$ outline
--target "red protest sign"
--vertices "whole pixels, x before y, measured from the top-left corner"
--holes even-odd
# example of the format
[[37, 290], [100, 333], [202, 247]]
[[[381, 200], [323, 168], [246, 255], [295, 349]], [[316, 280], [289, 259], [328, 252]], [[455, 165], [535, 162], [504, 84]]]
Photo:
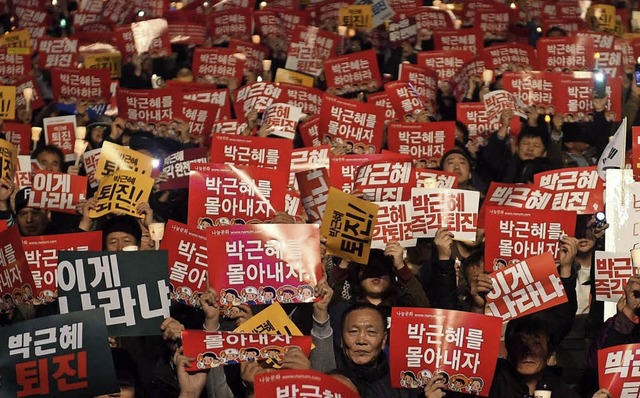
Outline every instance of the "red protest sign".
[[50, 19], [48, 15], [47, 9], [42, 5], [31, 7], [27, 5], [19, 4], [14, 4], [14, 12], [17, 17], [17, 25], [19, 28], [23, 28], [31, 26], [37, 26], [50, 25]]
[[340, 95], [360, 91], [370, 92], [377, 91], [382, 84], [375, 50], [367, 50], [350, 54], [329, 58], [324, 61], [324, 71], [327, 84], [327, 93], [334, 95]]
[[302, 109], [294, 105], [283, 103], [275, 103], [266, 108], [263, 117], [263, 123], [268, 123], [270, 127], [270, 135], [286, 138], [293, 140], [295, 136], [298, 123], [302, 115]]
[[493, 2], [493, 7], [489, 9], [476, 10], [473, 26], [479, 27], [482, 32], [484, 32], [484, 40], [506, 40], [509, 32], [509, 9], [505, 4]]
[[631, 164], [634, 171], [634, 177], [635, 181], [640, 181], [640, 126], [632, 126], [632, 159]]
[[411, 83], [398, 81], [394, 81], [385, 84], [384, 89], [388, 96], [389, 100], [394, 108], [396, 114], [402, 116], [404, 120], [413, 120], [417, 114], [425, 110], [430, 110], [433, 114], [435, 110], [435, 103], [432, 101], [427, 104], [426, 99], [420, 95]]
[[338, 1], [332, 0], [323, 0], [325, 1], [316, 2], [309, 4], [306, 8], [309, 12], [311, 16], [310, 24], [316, 26], [322, 26], [331, 20], [337, 21], [339, 18], [339, 10], [344, 6], [352, 4], [351, 0]]
[[167, 181], [159, 184], [159, 190], [168, 190], [186, 188], [189, 186], [190, 163], [206, 163], [208, 160], [207, 154], [208, 150], [204, 147], [198, 147], [181, 150], [173, 153], [164, 158], [162, 172], [167, 176]]
[[557, 270], [552, 254], [548, 252], [540, 254], [502, 268], [491, 274], [493, 289], [487, 295], [486, 313], [505, 321], [534, 313], [567, 302], [567, 296]]
[[[449, 384], [445, 385], [446, 389], [484, 396], [489, 394], [498, 355], [502, 322], [498, 318], [467, 312], [437, 309], [394, 307], [391, 316], [394, 331], [391, 335], [390, 349], [391, 382], [393, 387], [414, 388], [424, 388], [432, 377], [440, 373], [449, 375]], [[463, 381], [463, 387], [459, 388], [454, 379]]]
[[[557, 74], [553, 78], [555, 113], [562, 113], [564, 122], [571, 122], [588, 121], [588, 114], [593, 112], [592, 96], [594, 81], [592, 74], [572, 74]], [[617, 121], [621, 120], [622, 111], [621, 96], [622, 89], [621, 88], [622, 82], [621, 77], [612, 77], [607, 79], [606, 84], [606, 89], [607, 99], [605, 107], [605, 117], [610, 121]]]
[[323, 101], [320, 115], [319, 130], [323, 143], [329, 143], [333, 147], [346, 145], [346, 153], [377, 153], [381, 150], [384, 124], [380, 109], [374, 105], [327, 95]]
[[307, 115], [318, 115], [320, 112], [322, 104], [322, 100], [324, 95], [323, 91], [315, 88], [298, 85], [289, 84], [281, 82], [280, 87], [284, 90], [283, 97], [286, 103], [303, 108], [302, 112]]
[[226, 253], [215, 267], [209, 267], [209, 284], [220, 293], [220, 304], [224, 306], [237, 305], [236, 300], [249, 305], [279, 303], [305, 303], [319, 300], [314, 293], [318, 281], [322, 277], [320, 249], [320, 233], [319, 226], [314, 224], [255, 224], [251, 225], [234, 225], [212, 228], [207, 235], [207, 247], [209, 253]]
[[216, 11], [220, 11], [228, 9], [241, 8], [254, 9], [256, 4], [256, 0], [232, 0], [228, 1], [220, 0], [215, 3], [217, 4], [212, 5], [212, 9]]
[[86, 176], [72, 175], [64, 173], [41, 171], [35, 171], [33, 175], [31, 190], [29, 197], [28, 206], [38, 208], [63, 212], [73, 214], [77, 213], [76, 208], [79, 202], [85, 200], [87, 191], [87, 185], [88, 181]]
[[165, 14], [168, 24], [168, 32], [169, 38], [172, 44], [202, 45], [205, 41], [207, 34], [207, 18], [204, 16], [192, 11], [181, 10], [170, 12]]
[[285, 68], [308, 74], [314, 76], [318, 76], [323, 70], [323, 61], [336, 55], [337, 49], [341, 39], [338, 35], [313, 26], [297, 26], [293, 31], [289, 46]]
[[308, 118], [303, 122], [299, 126], [300, 135], [305, 146], [308, 147], [318, 146], [322, 145], [319, 128], [320, 119], [320, 115], [315, 115]]
[[514, 44], [509, 44], [487, 47], [482, 51], [481, 56], [485, 64], [485, 68], [495, 71], [498, 75], [508, 70], [518, 70], [524, 68], [529, 68], [533, 65], [538, 65], [538, 61], [535, 53], [536, 49], [528, 44]]
[[191, 100], [187, 99], [183, 99], [182, 104], [182, 113], [186, 121], [189, 125], [189, 134], [193, 141], [205, 142], [210, 138], [216, 118], [216, 113], [220, 110], [204, 102]]
[[192, 69], [196, 82], [205, 82], [217, 84], [227, 85], [233, 80], [238, 87], [242, 83], [245, 60], [237, 54], [234, 50], [226, 48], [214, 47], [216, 48], [195, 48], [193, 56], [193, 62]]
[[12, 122], [3, 122], [1, 127], [2, 131], [5, 135], [7, 140], [13, 144], [18, 150], [18, 155], [29, 155], [31, 142], [30, 140], [31, 136], [31, 126], [27, 124], [18, 123]]
[[224, 88], [219, 89], [207, 83], [187, 82], [179, 82], [175, 80], [169, 80], [166, 87], [174, 87], [179, 89], [182, 93], [182, 97], [186, 100], [198, 101], [208, 105], [208, 113], [212, 114], [216, 120], [231, 118], [231, 108], [228, 89]]
[[116, 95], [118, 111], [118, 115], [122, 118], [134, 124], [135, 128], [141, 128], [148, 129], [152, 127], [154, 131], [159, 123], [167, 125], [177, 118], [181, 118], [182, 105], [180, 91], [175, 88], [149, 89], [137, 90], [122, 88], [118, 88]]
[[23, 78], [19, 79], [15, 82], [16, 88], [16, 109], [26, 108], [26, 101], [24, 97], [24, 90], [31, 87], [33, 95], [30, 105], [31, 109], [38, 109], [44, 106], [45, 102], [42, 94], [36, 81], [34, 77], [28, 76], [24, 76]]
[[34, 290], [29, 299], [27, 292], [23, 291], [26, 301], [33, 299], [33, 304], [47, 304], [53, 301], [56, 296], [57, 284], [56, 272], [58, 263], [58, 252], [63, 251], [101, 251], [103, 246], [101, 231], [91, 231], [78, 233], [35, 236], [22, 238], [22, 244], [24, 251], [26, 260], [29, 266], [34, 283]]
[[629, 253], [612, 253], [601, 251], [595, 251], [595, 284], [596, 300], [601, 301], [607, 301], [617, 303], [621, 297], [625, 296], [624, 287], [629, 279], [634, 273], [631, 260]]
[[19, 231], [17, 225], [15, 225], [0, 233], [0, 241], [4, 243], [0, 248], [0, 295], [3, 300], [2, 305], [0, 305], [0, 313], [3, 314], [13, 309], [17, 305], [30, 301], [29, 294], [33, 295], [35, 285], [24, 252]]
[[475, 241], [476, 237], [478, 217], [479, 193], [472, 191], [453, 189], [427, 188], [412, 188], [413, 216], [413, 232], [415, 237], [434, 237], [438, 229], [446, 227], [453, 233], [455, 240]]
[[599, 386], [608, 390], [611, 396], [620, 397], [633, 396], [638, 394], [638, 383], [640, 383], [640, 372], [638, 366], [640, 359], [640, 344], [625, 344], [606, 348], [598, 350], [598, 374]]
[[366, 154], [362, 155], [358, 154], [351, 154], [353, 155], [341, 156], [331, 156], [329, 170], [331, 170], [330, 177], [330, 185], [345, 192], [351, 192], [353, 189], [353, 183], [355, 179], [357, 168], [369, 161], [378, 160], [382, 158], [382, 155], [370, 154]]
[[530, 210], [526, 211], [490, 206], [486, 208], [485, 239], [485, 270], [492, 272], [505, 266], [545, 252], [550, 252], [555, 259], [559, 258], [562, 235], [575, 236], [576, 212], [564, 211]]
[[49, 38], [47, 39], [43, 39], [39, 42], [38, 53], [38, 67], [41, 69], [47, 69], [52, 67], [71, 68], [76, 66], [78, 54], [78, 39], [60, 38]]
[[391, 102], [387, 93], [383, 91], [381, 92], [374, 93], [368, 96], [367, 102], [375, 105], [380, 108], [381, 111], [384, 112], [384, 116], [385, 120], [397, 120], [395, 110]]
[[257, 374], [254, 380], [254, 387], [256, 391], [260, 391], [261, 398], [300, 397], [308, 396], [350, 398], [359, 398], [359, 394], [351, 389], [340, 380], [332, 376], [313, 370], [280, 370], [277, 372], [267, 372]]
[[215, 163], [225, 163], [246, 166], [251, 166], [277, 170], [288, 175], [291, 162], [292, 141], [277, 138], [232, 136], [215, 134], [212, 138], [210, 157], [210, 162]]
[[537, 45], [539, 65], [539, 70], [544, 71], [586, 70], [592, 70], [594, 67], [594, 40], [589, 37], [544, 37], [537, 40]]
[[388, 242], [397, 241], [402, 247], [414, 247], [417, 243], [417, 239], [413, 237], [412, 224], [412, 205], [411, 201], [388, 201], [384, 202], [376, 202], [379, 206], [371, 242], [371, 248], [384, 250]]
[[504, 90], [508, 91], [517, 95], [522, 102], [528, 106], [535, 105], [540, 112], [544, 114], [553, 114], [555, 111], [555, 106], [553, 105], [553, 84], [552, 75], [548, 72], [527, 71], [529, 72], [505, 72], [503, 75], [503, 84]]
[[450, 84], [453, 88], [453, 92], [460, 101], [467, 87], [468, 80], [472, 77], [481, 77], [485, 69], [484, 61], [481, 57], [477, 56], [466, 62], [458, 69], [450, 80]]
[[207, 290], [207, 242], [205, 233], [198, 229], [177, 222], [170, 219], [165, 228], [165, 232], [159, 249], [168, 251], [169, 261], [169, 282], [171, 286], [170, 298], [176, 302], [190, 306], [200, 307], [199, 296]]
[[391, 122], [388, 126], [388, 144], [389, 150], [410, 156], [417, 161], [416, 168], [438, 168], [443, 154], [454, 147], [455, 141], [455, 122], [412, 123], [398, 122]]
[[[421, 97], [422, 101], [428, 103], [433, 107], [429, 110], [433, 113], [437, 108], [435, 99], [437, 95], [438, 89], [437, 72], [428, 68], [422, 68], [412, 64], [400, 64], [398, 80], [402, 82], [407, 82], [412, 85], [411, 89], [415, 91]], [[385, 84], [385, 91], [387, 87]]]
[[[236, 136], [240, 135], [244, 130], [247, 124], [240, 124], [237, 120], [233, 119], [226, 119], [228, 120], [218, 121], [214, 122], [212, 130], [214, 134], [222, 134]], [[205, 145], [210, 146], [210, 142], [205, 142]]]
[[274, 12], [282, 22], [281, 23], [287, 31], [287, 37], [290, 38], [294, 30], [299, 26], [304, 26], [309, 25], [309, 21], [310, 15], [309, 11], [305, 10], [285, 8], [279, 8], [272, 5], [274, 4], [270, 4], [270, 6], [262, 11], [256, 12], [256, 15], [259, 15], [263, 12]]
[[294, 346], [300, 348], [307, 357], [311, 349], [312, 336], [292, 336], [276, 334], [258, 334], [185, 330], [182, 334], [182, 345], [184, 355], [195, 358], [191, 367], [187, 367], [186, 371], [199, 371], [223, 365], [265, 360], [270, 361], [275, 367], [279, 367], [287, 348]]
[[486, 208], [490, 206], [503, 206], [531, 210], [551, 210], [551, 200], [553, 197], [553, 193], [547, 190], [531, 185], [492, 182], [485, 197], [479, 216], [479, 227], [485, 226], [485, 218]]
[[392, 159], [384, 159], [367, 162], [361, 165], [356, 169], [355, 178], [353, 185], [354, 189], [363, 193], [363, 199], [374, 202], [397, 201], [408, 201], [411, 197], [411, 190], [416, 184], [412, 160]]
[[[403, 42], [408, 41], [413, 43], [417, 41], [418, 23], [414, 17], [406, 17], [406, 15], [396, 13], [389, 23], [388, 28], [389, 41], [393, 47], [397, 47], [401, 46]], [[396, 11], [396, 8], [391, 7]]]
[[408, 14], [408, 16], [416, 20], [418, 31], [422, 30], [435, 31], [443, 29], [454, 29], [454, 24], [453, 20], [448, 12], [434, 7], [429, 7], [423, 6], [416, 9]]
[[285, 58], [286, 54], [288, 39], [288, 33], [283, 19], [273, 10], [264, 9], [264, 10], [254, 12], [254, 19], [256, 26], [256, 31], [261, 37], [266, 38], [268, 37], [275, 42], [277, 47], [271, 47], [275, 50], [273, 56]]
[[458, 173], [451, 173], [434, 169], [421, 169], [415, 168], [416, 178], [416, 187], [433, 188], [458, 188]]
[[317, 169], [301, 171], [295, 174], [300, 193], [300, 198], [302, 202], [304, 210], [310, 223], [317, 223], [321, 221], [323, 216], [328, 197], [330, 185], [329, 180], [329, 176], [327, 168], [319, 168]]
[[428, 68], [437, 72], [439, 81], [449, 81], [464, 64], [472, 59], [473, 55], [471, 52], [462, 50], [443, 50], [439, 51], [420, 51], [417, 55], [417, 65], [424, 68]]
[[69, 69], [53, 68], [51, 71], [53, 97], [57, 102], [68, 103], [77, 103], [78, 100], [85, 100], [93, 105], [96, 104], [102, 104], [106, 107], [109, 102], [111, 96], [110, 87], [111, 82], [109, 69]]
[[484, 46], [483, 42], [484, 40], [482, 31], [476, 28], [472, 29], [458, 29], [440, 30], [434, 31], [434, 48], [436, 51], [451, 50], [456, 50], [467, 51], [474, 55], [478, 54], [483, 50]]
[[75, 116], [72, 115], [68, 116], [63, 116], [44, 118], [43, 122], [45, 137], [45, 142], [49, 145], [53, 145], [61, 149], [65, 156], [65, 161], [69, 161], [75, 159], [74, 149], [76, 120]]
[[288, 173], [281, 170], [273, 170], [255, 167], [226, 165], [209, 163], [205, 164], [195, 163], [190, 165], [191, 169], [189, 188], [189, 200], [188, 225], [204, 229], [214, 225], [227, 225], [231, 223], [265, 221], [271, 219], [277, 211], [284, 211], [284, 200], [288, 178]]
[[269, 58], [271, 51], [267, 46], [260, 44], [256, 44], [249, 42], [236, 39], [232, 39], [229, 43], [229, 49], [233, 50], [236, 53], [240, 53], [246, 55], [245, 66], [245, 70], [252, 72], [258, 76], [262, 74], [263, 70], [263, 66], [262, 61]]
[[249, 85], [245, 85], [239, 89], [236, 96], [236, 100], [234, 104], [235, 113], [238, 120], [243, 123], [246, 122], [246, 115], [254, 109], [259, 113], [264, 112], [267, 107], [272, 104], [278, 102], [283, 102], [281, 98], [284, 94], [283, 89], [274, 83], [266, 82], [256, 82]]
[[587, 167], [567, 168], [534, 174], [534, 184], [540, 187], [554, 192], [551, 206], [551, 210], [561, 210], [574, 211], [580, 214], [594, 214], [600, 211], [604, 211], [604, 183], [598, 176], [596, 166]]
[[483, 95], [483, 103], [485, 107], [489, 121], [499, 121], [501, 113], [505, 110], [512, 110], [514, 115], [526, 118], [527, 116], [524, 106], [517, 95], [505, 90], [494, 90]]
[[31, 72], [31, 59], [30, 55], [11, 54], [7, 54], [7, 48], [0, 48], [0, 74], [3, 84], [12, 84], [22, 77], [23, 77]]

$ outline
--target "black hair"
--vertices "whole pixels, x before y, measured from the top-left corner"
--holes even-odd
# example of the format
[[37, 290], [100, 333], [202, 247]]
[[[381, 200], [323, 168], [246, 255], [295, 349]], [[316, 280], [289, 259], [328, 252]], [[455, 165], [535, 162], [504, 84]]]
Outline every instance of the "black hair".
[[517, 143], [520, 144], [521, 140], [525, 138], [540, 138], [543, 144], [545, 151], [549, 147], [550, 139], [548, 131], [546, 130], [546, 126], [542, 125], [537, 127], [527, 127], [522, 130], [519, 134], [517, 139]]
[[65, 157], [61, 149], [54, 145], [48, 144], [49, 145], [40, 146], [35, 149], [31, 155], [31, 159], [36, 159], [42, 153], [51, 153], [59, 157], [60, 161], [60, 165], [61, 169], [65, 160]]
[[386, 332], [388, 326], [386, 317], [378, 307], [368, 302], [364, 303], [357, 303], [352, 305], [346, 309], [342, 315], [341, 322], [343, 330], [344, 330], [346, 324], [346, 320], [349, 314], [359, 310], [364, 310], [368, 309], [373, 311], [378, 314], [383, 326], [383, 330]]
[[135, 238], [137, 247], [139, 246], [142, 238], [142, 231], [139, 223], [137, 219], [128, 215], [120, 215], [107, 219], [105, 222], [102, 229], [103, 233], [103, 243], [106, 248], [106, 241], [109, 234], [113, 232], [124, 232], [130, 234]]
[[568, 35], [566, 30], [561, 28], [557, 26], [552, 26], [552, 27], [548, 29], [545, 33], [545, 36], [548, 37], [555, 32], [557, 32], [561, 35], [559, 36], [566, 36]]
[[527, 335], [542, 336], [547, 339], [547, 345], [548, 349], [547, 354], [549, 355], [553, 352], [558, 343], [557, 338], [552, 331], [549, 319], [543, 315], [545, 314], [535, 313], [519, 318], [510, 320], [507, 324], [505, 335], [505, 345], [510, 358], [517, 352], [522, 349], [522, 337]]

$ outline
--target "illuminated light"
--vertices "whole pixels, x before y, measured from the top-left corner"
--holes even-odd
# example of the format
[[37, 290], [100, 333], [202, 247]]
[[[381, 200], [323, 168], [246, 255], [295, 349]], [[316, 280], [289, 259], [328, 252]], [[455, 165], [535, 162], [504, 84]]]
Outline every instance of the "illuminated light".
[[160, 160], [155, 158], [152, 161], [152, 166], [153, 168], [157, 168], [160, 164]]
[[539, 34], [540, 33], [542, 32], [542, 28], [541, 27], [537, 27], [536, 30]]
[[260, 10], [264, 9], [267, 5], [267, 2], [266, 1], [262, 1], [259, 5]]
[[637, 59], [637, 63], [640, 63], [640, 55]]
[[516, 10], [517, 6], [515, 2], [511, 2], [510, 7], [513, 11], [515, 8]]
[[597, 51], [594, 55], [594, 57], [596, 60], [600, 58], [600, 53], [598, 52]]
[[204, 2], [203, 5], [203, 7], [207, 8], [208, 6], [209, 8], [209, 2]]
[[52, 0], [51, 2], [52, 6], [57, 6], [58, 2], [57, 0]]
[[67, 24], [66, 19], [61, 19], [59, 24], [62, 28], [66, 27]]
[[594, 73], [594, 79], [598, 82], [603, 82], [605, 77], [604, 73], [601, 71], [597, 71], [599, 72]]
[[350, 38], [355, 36], [356, 34], [356, 30], [352, 28], [348, 29], [348, 37]]
[[137, 16], [141, 18], [145, 16], [145, 12], [144, 10], [140, 10], [139, 12], [138, 10]]
[[349, 29], [345, 26], [341, 25], [337, 27], [337, 31], [339, 36], [344, 37], [347, 35], [347, 30]]
[[549, 115], [545, 115], [544, 119], [546, 123], [548, 123], [552, 120], [551, 119]]

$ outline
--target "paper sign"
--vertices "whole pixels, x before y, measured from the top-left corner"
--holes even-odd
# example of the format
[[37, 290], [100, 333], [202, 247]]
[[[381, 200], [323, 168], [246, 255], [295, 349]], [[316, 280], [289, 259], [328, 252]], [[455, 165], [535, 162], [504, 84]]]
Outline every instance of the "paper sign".
[[359, 395], [335, 377], [313, 370], [282, 370], [275, 372], [257, 374], [254, 380], [254, 387], [256, 391], [260, 391], [261, 398], [275, 398], [284, 397], [307, 396], [350, 398], [359, 398]]
[[234, 50], [216, 47], [217, 48], [195, 48], [193, 56], [193, 73], [194, 77], [197, 82], [205, 82], [217, 84], [228, 85], [230, 81], [234, 81], [238, 87], [242, 81], [242, 75], [245, 64], [245, 62]]
[[296, 173], [296, 180], [299, 187], [301, 200], [306, 214], [310, 223], [320, 223], [324, 214], [329, 192], [330, 185], [328, 172], [326, 168], [312, 169], [314, 170], [301, 171]]
[[583, 70], [592, 70], [594, 67], [594, 40], [589, 37], [544, 37], [537, 40], [538, 60], [540, 63], [539, 70], [545, 71]]
[[486, 195], [479, 215], [479, 227], [485, 226], [485, 218], [486, 208], [490, 206], [502, 206], [511, 207], [528, 210], [550, 210], [553, 193], [547, 190], [529, 185], [492, 182]]
[[273, 129], [270, 134], [284, 138], [293, 139], [295, 135], [298, 122], [302, 114], [302, 108], [293, 105], [280, 103], [276, 103], [267, 107], [263, 115], [263, 122], [269, 123], [272, 129]]
[[38, 208], [64, 212], [72, 214], [77, 214], [76, 208], [78, 203], [86, 199], [87, 189], [87, 177], [56, 172], [38, 171], [33, 174], [32, 185], [27, 206]]
[[46, 143], [60, 148], [65, 155], [65, 161], [75, 160], [74, 147], [75, 138], [76, 118], [73, 114], [69, 116], [62, 116], [46, 118], [43, 119], [45, 138]]
[[292, 35], [289, 46], [285, 68], [304, 73], [313, 76], [317, 76], [323, 71], [323, 60], [336, 55], [337, 49], [341, 39], [337, 34], [312, 26], [297, 26]]
[[374, 92], [381, 86], [381, 79], [375, 51], [373, 49], [350, 54], [329, 58], [324, 61], [324, 68], [327, 84], [327, 93], [334, 95], [341, 95], [357, 91]]
[[181, 118], [182, 105], [181, 100], [182, 96], [179, 90], [171, 87], [156, 89], [140, 89], [136, 90], [124, 88], [118, 88], [116, 92], [116, 96], [118, 115], [134, 125], [133, 129], [142, 129], [156, 131], [159, 125], [167, 126], [177, 118]]
[[86, 69], [108, 69], [110, 72], [110, 77], [113, 79], [117, 79], [121, 78], [122, 72], [122, 56], [120, 52], [116, 51], [115, 52], [97, 53], [84, 55], [83, 62]]
[[314, 78], [305, 74], [288, 70], [279, 67], [276, 71], [274, 82], [277, 83], [286, 83], [300, 85], [306, 87], [312, 88], [314, 85]]
[[0, 86], [0, 119], [15, 119], [16, 99], [16, 86]]
[[454, 147], [455, 141], [455, 122], [435, 122], [423, 123], [391, 122], [388, 126], [388, 146], [389, 150], [403, 154], [409, 155], [416, 160], [416, 168], [439, 168], [441, 156]]
[[200, 148], [191, 148], [178, 151], [171, 154], [164, 159], [162, 172], [166, 174], [168, 181], [160, 184], [159, 187], [160, 190], [167, 190], [187, 188], [189, 184], [190, 163], [207, 163], [207, 148], [203, 147]]
[[273, 83], [267, 82], [256, 82], [249, 85], [244, 86], [238, 90], [234, 107], [237, 119], [242, 122], [246, 122], [246, 116], [250, 111], [255, 110], [259, 113], [261, 113], [265, 111], [267, 107], [273, 103], [282, 102], [281, 97], [283, 94], [283, 90]]
[[595, 251], [595, 282], [596, 300], [613, 302], [617, 303], [619, 299], [625, 295], [624, 287], [629, 279], [634, 273], [631, 260], [629, 253], [612, 253], [601, 251]]
[[153, 178], [146, 176], [134, 171], [128, 170], [119, 170], [114, 173], [102, 179], [94, 196], [97, 200], [95, 208], [90, 210], [89, 215], [92, 218], [97, 218], [112, 212], [119, 214], [128, 214], [135, 217], [142, 218], [143, 216], [138, 213], [136, 209], [139, 204], [144, 202], [148, 202], [153, 186], [154, 182]]
[[216, 134], [212, 138], [210, 160], [213, 163], [224, 163], [245, 166], [249, 166], [277, 170], [288, 175], [291, 162], [291, 149], [293, 145], [291, 141], [278, 138], [233, 136]]
[[20, 305], [30, 301], [30, 297], [33, 297], [34, 287], [34, 282], [25, 255], [22, 245], [18, 227], [19, 226], [15, 225], [0, 233], [0, 242], [4, 242], [0, 248], [0, 295], [2, 302], [0, 306], [0, 314], [6, 313], [12, 310], [16, 305]]
[[[101, 148], [97, 148], [92, 150], [84, 152], [82, 156], [82, 162], [84, 165], [88, 180], [89, 186], [92, 188], [96, 188], [98, 185], [98, 181], [96, 178], [96, 172], [99, 159], [101, 151]], [[103, 145], [107, 143], [104, 141]]]
[[637, 364], [640, 359], [640, 344], [628, 344], [609, 347], [598, 350], [598, 376], [599, 386], [608, 390], [611, 396], [620, 397], [624, 397], [636, 395], [638, 391], [638, 383], [640, 383], [640, 374], [637, 370]]
[[331, 188], [329, 194], [321, 226], [321, 235], [327, 238], [327, 253], [362, 264], [366, 264], [369, 256], [371, 238], [372, 238], [379, 206], [343, 192], [335, 188]]
[[379, 206], [371, 246], [372, 249], [385, 249], [388, 242], [396, 241], [403, 247], [414, 247], [417, 243], [417, 239], [413, 237], [412, 225], [412, 215], [413, 207], [411, 201], [397, 201], [395, 202], [376, 202]]
[[362, 193], [365, 200], [378, 202], [387, 201], [406, 201], [411, 199], [411, 189], [416, 185], [414, 179], [415, 177], [412, 160], [384, 160], [368, 162], [358, 167], [355, 174], [354, 189]]
[[340, 8], [339, 15], [338, 24], [341, 25], [356, 29], [365, 30], [373, 29], [373, 14], [371, 5], [350, 5]]
[[7, 140], [18, 150], [18, 155], [29, 155], [31, 142], [30, 138], [31, 134], [31, 126], [25, 124], [5, 121], [2, 124], [2, 131], [5, 135]]
[[589, 167], [567, 168], [546, 172], [534, 174], [534, 184], [540, 187], [554, 192], [551, 207], [552, 210], [557, 210], [574, 211], [580, 214], [594, 214], [600, 211], [604, 211], [604, 185], [602, 179], [598, 178], [596, 165]]
[[504, 110], [512, 110], [514, 115], [522, 117], [526, 119], [527, 117], [526, 111], [524, 108], [524, 104], [519, 101], [519, 97], [514, 94], [504, 90], [494, 90], [483, 95], [483, 103], [487, 112], [487, 115], [490, 122], [496, 122], [500, 120], [501, 114]]
[[64, 37], [66, 38], [46, 38], [39, 41], [38, 52], [38, 67], [41, 69], [48, 69], [54, 67], [68, 68], [75, 67], [77, 63], [78, 43], [78, 39], [71, 39]]
[[83, 311], [97, 307], [104, 308], [107, 327], [110, 336], [133, 336], [156, 335], [161, 334], [160, 325], [169, 315], [169, 305], [168, 262], [167, 253], [163, 251], [144, 251], [96, 252], [60, 251], [57, 273], [58, 299], [61, 313]]
[[428, 188], [432, 187], [441, 188], [458, 188], [458, 173], [450, 173], [433, 169], [424, 169], [415, 168], [416, 178], [416, 187], [421, 187]]
[[145, 154], [117, 144], [106, 141], [102, 145], [95, 176], [98, 181], [120, 170], [130, 170], [146, 176], [151, 176], [153, 168], [153, 158]]
[[275, 301], [276, 297], [275, 292], [269, 291], [263, 291], [263, 300], [266, 304], [270, 304], [268, 307], [254, 315], [235, 329], [233, 333], [241, 333], [274, 334], [296, 336], [302, 336], [303, 334], [289, 317], [280, 304], [281, 303]]
[[446, 226], [454, 235], [454, 240], [472, 241], [476, 240], [477, 225], [478, 219], [479, 192], [453, 189], [427, 188], [412, 188], [413, 214], [413, 232], [415, 237], [435, 237], [437, 230]]

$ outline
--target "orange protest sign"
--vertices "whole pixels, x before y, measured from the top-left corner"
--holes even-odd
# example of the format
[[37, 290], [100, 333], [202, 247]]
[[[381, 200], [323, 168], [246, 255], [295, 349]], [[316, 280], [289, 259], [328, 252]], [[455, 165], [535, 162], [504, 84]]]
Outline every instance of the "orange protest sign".
[[16, 86], [0, 86], [0, 119], [15, 119], [16, 99]]
[[144, 202], [148, 202], [154, 183], [154, 179], [131, 170], [119, 170], [114, 173], [106, 177], [101, 180], [96, 193], [97, 203], [95, 209], [91, 210], [89, 214], [90, 218], [97, 218], [112, 212], [122, 214], [127, 214], [136, 217], [141, 217], [136, 210], [138, 204]]
[[102, 147], [95, 175], [96, 180], [100, 180], [105, 177], [119, 170], [131, 170], [150, 177], [153, 169], [153, 158], [135, 150], [109, 142], [104, 142]]
[[90, 69], [100, 69], [105, 68], [110, 70], [111, 78], [120, 78], [122, 74], [121, 65], [122, 67], [122, 57], [120, 52], [110, 52], [104, 53], [88, 54], [84, 56], [84, 64], [85, 68]]

